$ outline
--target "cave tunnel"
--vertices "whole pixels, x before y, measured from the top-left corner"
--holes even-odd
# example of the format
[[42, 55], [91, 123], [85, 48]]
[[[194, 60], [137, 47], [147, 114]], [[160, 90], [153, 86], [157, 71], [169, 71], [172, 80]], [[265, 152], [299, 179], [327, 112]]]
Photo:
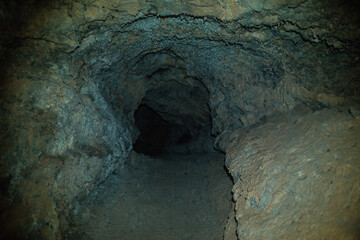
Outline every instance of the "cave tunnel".
[[[174, 152], [185, 154], [211, 151], [213, 148], [211, 132], [211, 117], [209, 105], [209, 92], [201, 81], [187, 76], [183, 64], [176, 63], [176, 66], [170, 67], [168, 62], [175, 62], [177, 61], [167, 54], [162, 53], [158, 53], [151, 56], [150, 66], [155, 63], [162, 67], [147, 75], [148, 80], [153, 82], [152, 86], [147, 90], [140, 104], [134, 113], [134, 119], [135, 125], [139, 131], [139, 135], [133, 147], [136, 152], [143, 153], [152, 156], [158, 156], [162, 154]], [[150, 63], [141, 61], [141, 68], [147, 68], [142, 65]], [[156, 61], [154, 59], [161, 59]]]
[[155, 111], [148, 106], [142, 103], [135, 112], [134, 116], [135, 120], [135, 124], [139, 130], [139, 136], [133, 146], [133, 148], [136, 152], [145, 154], [151, 156], [158, 156], [168, 151], [170, 147], [172, 147], [185, 144], [190, 142], [193, 137], [189, 129], [185, 126], [174, 123], [169, 122], [165, 120]]
[[303, 1], [240, 1], [224, 0], [162, 1], [51, 0], [45, 1], [0, 1], [0, 239], [121, 239], [125, 240], [148, 239], [226, 240], [263, 239], [360, 239], [360, 198], [360, 41], [358, 4], [351, 1]]
[[136, 110], [134, 115], [135, 121], [135, 125], [139, 128], [140, 134], [133, 147], [135, 151], [139, 153], [143, 153], [151, 156], [155, 156], [159, 155], [164, 152], [171, 138], [170, 135], [170, 123], [166, 121], [157, 113], [147, 105], [143, 104]]

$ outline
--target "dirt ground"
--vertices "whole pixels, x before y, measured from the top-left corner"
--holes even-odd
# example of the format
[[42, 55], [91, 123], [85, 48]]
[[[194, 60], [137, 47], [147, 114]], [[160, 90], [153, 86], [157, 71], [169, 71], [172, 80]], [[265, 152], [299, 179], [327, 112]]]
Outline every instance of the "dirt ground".
[[223, 239], [224, 228], [231, 206], [231, 191], [232, 183], [224, 168], [224, 155], [218, 153], [189, 155], [167, 155], [157, 159], [132, 152], [129, 163], [121, 167], [101, 185], [85, 200], [81, 201], [74, 211], [73, 224], [73, 231], [69, 234], [69, 239], [97, 239], [101, 240], [112, 239], [133, 240], [138, 239], [155, 240], [197, 240], [214, 240]]

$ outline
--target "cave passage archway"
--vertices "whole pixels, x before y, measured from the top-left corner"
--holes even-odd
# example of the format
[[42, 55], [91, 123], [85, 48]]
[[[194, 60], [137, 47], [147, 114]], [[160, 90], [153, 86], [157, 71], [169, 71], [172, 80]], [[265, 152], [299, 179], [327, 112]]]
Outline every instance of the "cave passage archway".
[[[195, 152], [207, 152], [213, 148], [213, 140], [211, 134], [211, 121], [210, 110], [208, 105], [209, 95], [205, 87], [197, 80], [192, 80], [192, 85], [187, 85], [182, 78], [180, 81], [167, 80], [156, 82], [146, 93], [142, 101], [134, 113], [134, 119], [135, 125], [139, 131], [139, 135], [133, 147], [136, 152], [145, 154], [151, 156], [157, 156], [166, 153], [180, 153], [187, 154]], [[168, 70], [162, 70], [159, 74], [164, 74]]]
[[209, 103], [210, 94], [208, 88], [200, 78], [189, 75], [188, 67], [191, 67], [185, 58], [180, 57], [176, 52], [169, 49], [151, 51], [138, 59], [126, 76], [127, 80], [137, 84], [137, 88], [133, 88], [129, 87], [129, 91], [134, 92], [135, 99], [130, 106], [129, 111], [134, 113], [132, 117], [139, 134], [137, 139], [133, 145], [134, 150], [140, 153], [152, 156], [156, 156], [166, 153], [176, 153], [190, 154], [196, 152], [207, 152], [213, 149], [213, 140], [211, 134], [211, 117]]
[[190, 142], [193, 137], [189, 129], [185, 126], [170, 122], [165, 120], [155, 111], [146, 104], [141, 104], [135, 112], [134, 114], [135, 124], [139, 131], [139, 136], [133, 146], [133, 147], [136, 152], [145, 154], [154, 157], [160, 155], [166, 151], [168, 147], [180, 145], [185, 144]]

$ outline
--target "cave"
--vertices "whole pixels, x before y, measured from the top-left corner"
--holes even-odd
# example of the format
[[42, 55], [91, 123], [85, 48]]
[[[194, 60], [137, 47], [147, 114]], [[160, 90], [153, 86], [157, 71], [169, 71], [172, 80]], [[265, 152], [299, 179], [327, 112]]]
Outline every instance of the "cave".
[[134, 151], [147, 155], [152, 156], [158, 156], [166, 152], [172, 147], [186, 144], [190, 142], [193, 136], [188, 128], [184, 126], [174, 123], [169, 122], [165, 120], [155, 111], [148, 106], [144, 104], [139, 106], [134, 115], [135, 122], [135, 126], [139, 129], [139, 136], [133, 146]]
[[138, 127], [140, 134], [133, 146], [134, 151], [145, 154], [150, 156], [154, 156], [161, 155], [167, 147], [167, 144], [170, 140], [170, 123], [166, 121], [147, 105], [140, 105], [138, 109], [136, 110], [134, 115], [135, 121], [135, 125]]
[[215, 239], [230, 240], [267, 239], [360, 239], [360, 24], [357, 2], [348, 1], [273, 0], [265, 1], [201, 0], [112, 1], [99, 0], [0, 1], [0, 239], [121, 239], [125, 240], [148, 239]]

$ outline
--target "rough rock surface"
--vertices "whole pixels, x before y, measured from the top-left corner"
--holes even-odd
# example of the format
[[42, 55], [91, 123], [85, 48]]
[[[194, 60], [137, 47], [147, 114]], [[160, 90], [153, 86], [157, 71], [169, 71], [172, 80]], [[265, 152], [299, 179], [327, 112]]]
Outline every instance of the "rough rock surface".
[[[299, 104], [305, 104], [314, 109], [344, 105], [355, 106], [359, 101], [359, 52], [360, 38], [358, 13], [350, 1], [273, 0], [269, 1], [199, 0], [188, 1], [176, 0], [142, 1], [82, 0], [18, 1], [0, 1], [0, 106], [0, 134], [1, 235], [6, 237], [61, 239], [61, 233], [68, 229], [67, 222], [68, 213], [76, 204], [77, 198], [87, 195], [126, 159], [138, 134], [134, 124], [133, 115], [140, 103], [147, 103], [169, 120], [188, 125], [192, 132], [201, 132], [209, 129], [217, 139], [216, 147], [224, 151], [228, 148], [224, 144], [234, 130], [243, 131], [275, 114], [288, 112]], [[156, 98], [161, 91], [180, 99]], [[210, 113], [211, 125], [207, 118]]]
[[[360, 118], [352, 116], [348, 111], [341, 112], [334, 110], [325, 109], [320, 111], [292, 115], [281, 119], [274, 119], [250, 131], [244, 135], [238, 132], [233, 132], [233, 137], [238, 140], [228, 145], [227, 154], [227, 165], [234, 179], [233, 195], [235, 202], [237, 229], [237, 236], [241, 239], [359, 239], [360, 209], [360, 170], [359, 166], [360, 154]], [[230, 237], [235, 233], [229, 228], [234, 225], [229, 221], [226, 235]]]

